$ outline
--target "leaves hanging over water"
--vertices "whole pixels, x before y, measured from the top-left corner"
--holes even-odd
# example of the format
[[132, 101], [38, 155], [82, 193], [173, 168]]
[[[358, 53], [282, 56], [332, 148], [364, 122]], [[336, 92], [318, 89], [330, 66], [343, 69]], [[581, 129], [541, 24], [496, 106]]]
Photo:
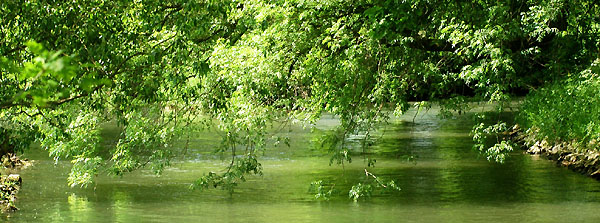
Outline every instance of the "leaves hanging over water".
[[250, 174], [255, 174], [262, 175], [262, 166], [253, 155], [247, 155], [246, 156], [235, 159], [235, 163], [228, 167], [227, 171], [221, 174], [210, 172], [199, 179], [195, 183], [190, 186], [191, 189], [198, 189], [203, 190], [211, 188], [220, 188], [228, 191], [232, 194], [235, 187], [238, 183], [247, 181], [245, 175]]
[[[477, 125], [473, 127], [471, 134], [473, 135], [473, 140], [475, 143], [473, 147], [478, 150], [482, 152], [486, 155], [488, 160], [503, 163], [508, 155], [508, 153], [513, 151], [512, 142], [502, 139], [502, 140], [498, 137], [504, 134], [509, 130], [506, 122], [501, 122], [499, 121], [495, 124], [491, 125], [487, 125], [482, 122]], [[496, 138], [492, 147], [488, 147], [490, 137]]]
[[[466, 110], [470, 100], [503, 103], [515, 94], [520, 95], [557, 83], [573, 83], [568, 89], [549, 87], [532, 96], [526, 114], [537, 114], [548, 123], [529, 116], [528, 121], [544, 127], [565, 125], [567, 131], [546, 132], [549, 137], [597, 139], [597, 122], [586, 118], [586, 112], [571, 116], [563, 105], [557, 114], [546, 98], [594, 96], [592, 88], [578, 88], [589, 83], [595, 68], [587, 69], [597, 59], [600, 6], [594, 1], [429, 1], [246, 1], [212, 0], [202, 1], [68, 1], [64, 2], [8, 1], [0, 5], [0, 31], [0, 125], [2, 150], [20, 151], [37, 139], [53, 158], [76, 160], [71, 183], [86, 184], [99, 169], [118, 175], [147, 167], [159, 174], [172, 157], [182, 154], [185, 149], [172, 147], [173, 141], [189, 135], [196, 125], [222, 133], [221, 152], [231, 152], [233, 161], [226, 174], [207, 174], [203, 185], [223, 185], [240, 181], [245, 174], [260, 173], [258, 165], [236, 164], [250, 157], [258, 163], [258, 151], [265, 149], [267, 133], [273, 123], [285, 120], [313, 123], [326, 112], [340, 119], [340, 130], [330, 144], [332, 157], [330, 164], [350, 162], [354, 152], [367, 153], [373, 128], [386, 121], [392, 111], [398, 116], [410, 109], [408, 101], [417, 101], [415, 109], [424, 109], [435, 103], [443, 106], [442, 116]], [[500, 142], [490, 148], [487, 139], [507, 128], [498, 123], [474, 127], [473, 135], [479, 150], [488, 154], [490, 160], [502, 161], [512, 148], [510, 143]], [[101, 126], [108, 123], [116, 124], [121, 131], [114, 143], [100, 144]], [[345, 142], [363, 135], [360, 148], [352, 148]], [[594, 109], [581, 100], [572, 99], [578, 110]], [[368, 187], [363, 182], [355, 192], [358, 197], [368, 194]], [[582, 134], [582, 129], [595, 134]]]

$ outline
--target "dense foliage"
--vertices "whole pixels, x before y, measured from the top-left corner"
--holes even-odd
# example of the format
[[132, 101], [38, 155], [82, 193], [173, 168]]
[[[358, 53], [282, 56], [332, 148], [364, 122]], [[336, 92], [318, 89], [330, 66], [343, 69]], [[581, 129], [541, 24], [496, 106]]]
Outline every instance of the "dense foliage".
[[533, 92], [524, 102], [519, 121], [527, 129], [540, 141], [545, 140], [549, 143], [554, 144], [565, 142], [575, 145], [580, 149], [598, 149], [598, 140], [600, 140], [600, 97], [600, 80], [597, 74], [600, 74], [598, 65], [599, 59], [588, 69], [586, 69], [579, 73], [572, 75], [565, 79]]
[[[333, 154], [332, 163], [350, 162], [352, 152], [345, 143], [348, 136], [360, 132], [367, 140], [373, 127], [388, 118], [391, 110], [398, 116], [409, 108], [408, 101], [430, 101], [416, 106], [438, 103], [448, 111], [468, 109], [468, 101], [489, 101], [501, 106], [514, 95], [523, 95], [532, 90], [560, 84], [565, 79], [581, 78], [584, 82], [572, 82], [574, 87], [585, 83], [586, 76], [578, 75], [598, 57], [599, 5], [594, 1], [552, 0], [511, 1], [383, 0], [340, 1], [278, 0], [269, 1], [203, 0], [185, 1], [173, 0], [103, 1], [32, 0], [28, 1], [3, 1], [0, 6], [0, 149], [4, 152], [21, 151], [36, 140], [56, 159], [72, 159], [74, 164], [69, 180], [70, 185], [86, 185], [100, 170], [119, 175], [148, 166], [159, 173], [179, 151], [171, 143], [197, 128], [215, 127], [223, 136], [221, 151], [232, 153], [230, 168], [223, 173], [208, 173], [195, 184], [200, 188], [219, 186], [230, 188], [250, 173], [261, 174], [261, 168], [257, 151], [265, 147], [265, 134], [274, 122], [314, 122], [324, 113], [332, 113], [341, 119], [339, 130], [326, 142]], [[103, 145], [100, 130], [104, 123], [116, 123], [122, 130], [117, 142], [110, 145]], [[502, 158], [511, 145], [500, 143], [490, 149], [479, 146], [494, 159]], [[478, 126], [477, 141], [503, 124], [499, 123], [493, 126]], [[350, 196], [356, 199], [363, 191], [352, 189]], [[360, 183], [356, 188], [371, 188]], [[544, 93], [535, 93], [538, 99]]]

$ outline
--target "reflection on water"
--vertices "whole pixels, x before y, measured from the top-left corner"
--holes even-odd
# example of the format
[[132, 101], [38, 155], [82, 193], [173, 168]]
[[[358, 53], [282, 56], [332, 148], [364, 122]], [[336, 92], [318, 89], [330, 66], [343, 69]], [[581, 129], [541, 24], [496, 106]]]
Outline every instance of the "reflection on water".
[[67, 201], [67, 202], [69, 206], [69, 213], [71, 217], [70, 219], [74, 221], [81, 222], [88, 222], [92, 220], [92, 216], [94, 211], [90, 206], [89, 202], [86, 197], [79, 197], [75, 194], [73, 193], [68, 196]]
[[17, 205], [21, 210], [6, 217], [7, 222], [194, 222], [201, 221], [224, 222], [470, 222], [600, 222], [600, 182], [555, 166], [552, 162], [516, 152], [503, 164], [491, 163], [474, 151], [468, 134], [472, 123], [468, 117], [451, 120], [437, 120], [434, 111], [417, 116], [416, 122], [412, 123], [412, 115], [406, 120], [395, 120], [379, 132], [386, 132], [373, 147], [373, 157], [377, 159], [376, 167], [372, 171], [380, 176], [395, 180], [402, 189], [399, 193], [375, 194], [370, 200], [354, 203], [343, 192], [331, 201], [314, 201], [308, 191], [309, 182], [319, 179], [335, 183], [339, 191], [346, 191], [364, 176], [362, 155], [356, 155], [353, 162], [343, 169], [338, 166], [328, 166], [329, 156], [315, 145], [316, 140], [339, 122], [331, 117], [321, 120], [314, 131], [304, 130], [300, 127], [279, 134], [291, 137], [291, 147], [282, 146], [268, 149], [262, 158], [264, 176], [252, 176], [232, 194], [219, 190], [189, 191], [189, 184], [208, 171], [223, 170], [227, 162], [211, 152], [218, 140], [211, 134], [200, 135], [192, 140], [192, 147], [185, 160], [177, 161], [159, 177], [146, 170], [137, 171], [122, 178], [99, 177], [97, 184], [89, 188], [68, 188], [66, 182], [70, 163], [62, 160], [55, 166], [44, 151], [32, 150], [27, 156], [38, 161], [35, 166], [21, 172], [24, 182]]
[[130, 196], [125, 192], [120, 191], [116, 191], [112, 193], [111, 201], [112, 200], [113, 201], [114, 217], [115, 222], [126, 222], [127, 218], [127, 216], [130, 216], [133, 211], [130, 207], [133, 203], [131, 200]]

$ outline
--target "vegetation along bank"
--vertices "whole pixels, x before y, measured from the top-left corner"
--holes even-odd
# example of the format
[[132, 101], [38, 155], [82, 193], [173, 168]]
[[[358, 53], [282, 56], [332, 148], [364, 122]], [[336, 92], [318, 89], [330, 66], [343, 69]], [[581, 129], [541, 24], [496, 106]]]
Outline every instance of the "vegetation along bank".
[[520, 131], [514, 139], [520, 144], [526, 147], [527, 151], [532, 154], [540, 154], [553, 160], [562, 165], [600, 180], [600, 93], [599, 62], [597, 59], [590, 67], [577, 74], [571, 75], [566, 79], [533, 92], [525, 100], [516, 121], [523, 127], [516, 127]]

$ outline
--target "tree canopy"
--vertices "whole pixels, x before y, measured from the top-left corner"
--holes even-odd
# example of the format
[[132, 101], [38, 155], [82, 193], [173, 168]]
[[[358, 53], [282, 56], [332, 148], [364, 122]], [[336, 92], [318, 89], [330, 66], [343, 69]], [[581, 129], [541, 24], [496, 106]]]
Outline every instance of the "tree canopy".
[[[179, 151], [171, 144], [196, 128], [214, 127], [223, 134], [221, 151], [232, 152], [231, 167], [224, 173], [209, 173], [195, 183], [201, 188], [212, 186], [230, 187], [250, 173], [262, 173], [257, 151], [265, 147], [265, 134], [274, 123], [291, 121], [314, 122], [324, 113], [332, 113], [341, 120], [338, 134], [331, 139], [332, 163], [349, 162], [351, 151], [343, 144], [346, 136], [360, 131], [369, 133], [376, 124], [386, 120], [390, 112], [400, 115], [410, 108], [408, 101], [423, 101], [440, 104], [445, 111], [463, 111], [470, 101], [489, 101], [501, 105], [515, 96], [522, 96], [567, 79], [580, 76], [600, 56], [600, 7], [596, 1], [550, 0], [495, 1], [401, 0], [318, 1], [302, 0], [245, 1], [227, 0], [112, 0], [63, 1], [59, 0], [32, 0], [28, 1], [3, 1], [0, 6], [0, 149], [3, 153], [21, 151], [37, 140], [55, 160], [70, 159], [74, 164], [69, 180], [70, 185], [86, 185], [102, 170], [118, 175], [147, 166], [159, 173]], [[123, 130], [114, 144], [103, 145], [100, 132], [102, 124], [115, 123]], [[477, 126], [475, 137], [481, 145], [485, 133], [502, 131], [507, 126], [497, 123], [491, 126]], [[480, 146], [493, 159], [501, 159], [511, 145], [499, 143], [491, 148]]]

